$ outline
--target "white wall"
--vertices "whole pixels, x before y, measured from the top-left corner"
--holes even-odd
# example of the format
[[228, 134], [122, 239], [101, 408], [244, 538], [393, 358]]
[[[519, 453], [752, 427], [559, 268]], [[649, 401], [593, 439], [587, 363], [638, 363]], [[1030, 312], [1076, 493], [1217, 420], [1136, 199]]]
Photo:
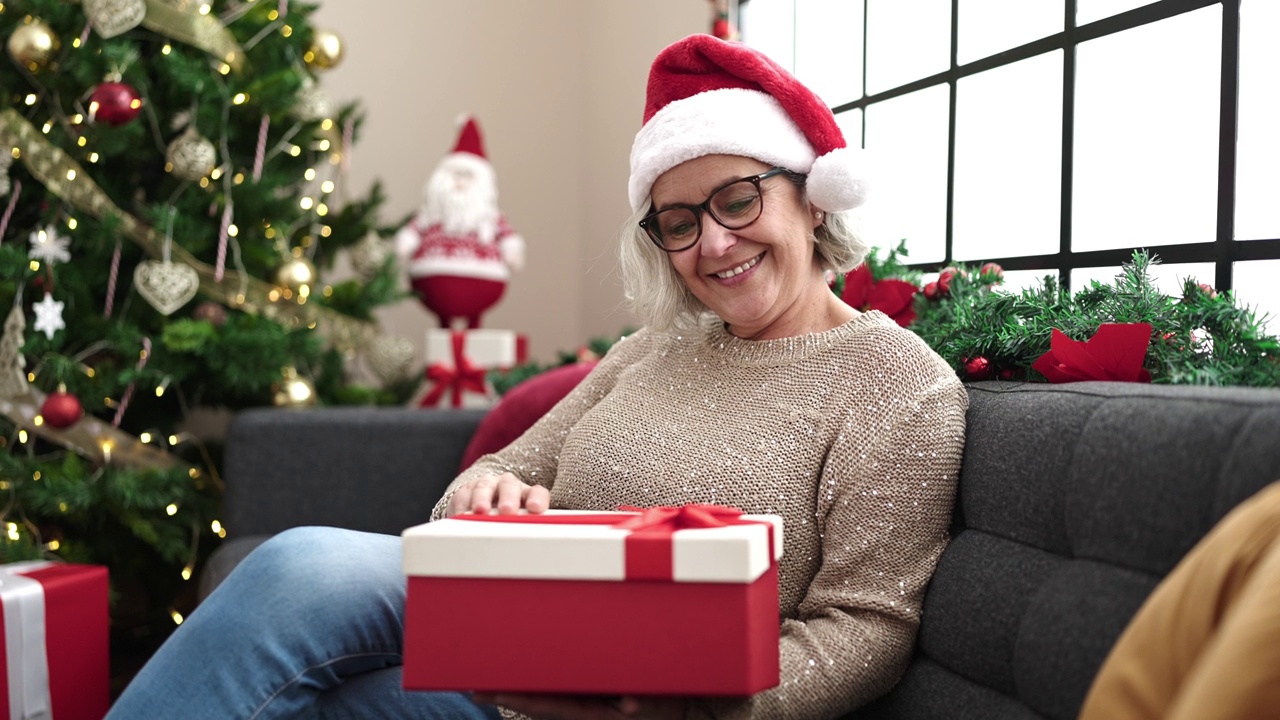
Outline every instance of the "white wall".
[[[514, 329], [529, 335], [533, 359], [548, 361], [596, 336], [613, 334], [635, 321], [623, 310], [615, 267], [617, 230], [629, 214], [626, 199], [629, 148], [641, 119], [648, 68], [655, 54], [671, 41], [709, 27], [711, 4], [700, 0], [325, 0], [312, 19], [317, 27], [335, 31], [345, 43], [342, 63], [322, 76], [323, 87], [337, 102], [358, 101], [367, 117], [351, 158], [348, 186], [353, 195], [363, 194], [375, 179], [381, 179], [388, 197], [381, 220], [395, 221], [418, 208], [422, 183], [456, 139], [455, 117], [468, 112], [478, 117], [498, 179], [501, 208], [528, 243], [526, 269], [513, 277], [503, 301], [482, 320], [485, 327]], [[379, 313], [384, 332], [409, 338], [421, 351], [423, 332], [434, 323], [417, 301], [407, 300]], [[341, 264], [332, 280], [350, 274]]]

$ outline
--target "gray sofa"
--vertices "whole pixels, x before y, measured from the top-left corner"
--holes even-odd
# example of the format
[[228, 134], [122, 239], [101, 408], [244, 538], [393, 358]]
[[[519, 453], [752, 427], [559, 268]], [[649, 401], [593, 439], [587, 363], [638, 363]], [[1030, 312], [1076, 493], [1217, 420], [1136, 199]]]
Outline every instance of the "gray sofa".
[[[1017, 720], [1074, 718], [1093, 677], [1113, 642], [1159, 580], [1231, 508], [1280, 476], [1280, 390], [1222, 389], [1107, 383], [1053, 385], [988, 382], [969, 385], [968, 433], [951, 542], [929, 587], [915, 657], [893, 692], [852, 716], [858, 719]], [[484, 415], [480, 412], [371, 409], [329, 409], [298, 412], [264, 410], [241, 413], [234, 421], [225, 460], [227, 541], [214, 553], [200, 580], [205, 593], [251, 548], [270, 534], [295, 525], [322, 524], [393, 533], [423, 520], [454, 473], [466, 443]]]

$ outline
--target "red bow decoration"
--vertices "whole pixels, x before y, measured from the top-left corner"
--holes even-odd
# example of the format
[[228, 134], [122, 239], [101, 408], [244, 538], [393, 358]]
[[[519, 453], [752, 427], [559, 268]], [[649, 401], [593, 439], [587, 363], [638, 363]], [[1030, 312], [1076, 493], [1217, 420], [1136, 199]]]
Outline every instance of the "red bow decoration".
[[860, 311], [879, 310], [890, 317], [902, 327], [906, 327], [917, 318], [913, 305], [914, 296], [919, 292], [917, 287], [906, 281], [894, 279], [886, 279], [875, 281], [868, 265], [864, 263], [846, 275], [845, 286], [841, 297], [844, 302]]
[[1152, 331], [1151, 325], [1144, 323], [1114, 324], [1100, 324], [1096, 333], [1088, 341], [1074, 341], [1056, 328], [1052, 329], [1051, 349], [1036, 360], [1032, 367], [1053, 383], [1061, 383], [1092, 380], [1132, 382], [1150, 382], [1150, 374], [1143, 366]]
[[[679, 507], [664, 506], [645, 509], [623, 506], [619, 510], [638, 513], [621, 517], [615, 514], [593, 513], [548, 516], [539, 514], [505, 515], [459, 514], [450, 518], [458, 520], [513, 523], [590, 525], [606, 525], [631, 531], [625, 540], [625, 576], [627, 580], [647, 580], [670, 581], [674, 578], [672, 533], [678, 530], [715, 528], [735, 525], [756, 524], [762, 521], [741, 519], [742, 511], [734, 508], [707, 504], [691, 504]], [[774, 547], [773, 526], [769, 524], [769, 557], [773, 557]]]
[[461, 407], [463, 393], [468, 391], [483, 394], [487, 393], [485, 382], [485, 370], [473, 366], [464, 354], [465, 333], [458, 331], [452, 331], [451, 336], [453, 367], [441, 362], [430, 365], [426, 370], [426, 378], [435, 384], [420, 402], [420, 407], [433, 407], [440, 401], [446, 391], [451, 391], [451, 405], [455, 408]]

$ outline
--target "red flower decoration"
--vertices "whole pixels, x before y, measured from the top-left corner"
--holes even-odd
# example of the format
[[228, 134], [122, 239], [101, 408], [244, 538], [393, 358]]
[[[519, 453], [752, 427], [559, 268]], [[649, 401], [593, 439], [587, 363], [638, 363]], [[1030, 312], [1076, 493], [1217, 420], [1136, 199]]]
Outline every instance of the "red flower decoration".
[[1152, 327], [1145, 323], [1101, 324], [1093, 337], [1086, 341], [1074, 341], [1056, 328], [1052, 329], [1051, 349], [1035, 361], [1032, 367], [1053, 383], [1060, 383], [1091, 380], [1134, 382], [1150, 382], [1150, 373], [1142, 367], [1151, 337]]
[[874, 280], [870, 269], [865, 263], [847, 274], [842, 300], [851, 306], [861, 311], [878, 310], [889, 316], [902, 327], [907, 327], [917, 317], [912, 304], [918, 288], [909, 282], [895, 279]]

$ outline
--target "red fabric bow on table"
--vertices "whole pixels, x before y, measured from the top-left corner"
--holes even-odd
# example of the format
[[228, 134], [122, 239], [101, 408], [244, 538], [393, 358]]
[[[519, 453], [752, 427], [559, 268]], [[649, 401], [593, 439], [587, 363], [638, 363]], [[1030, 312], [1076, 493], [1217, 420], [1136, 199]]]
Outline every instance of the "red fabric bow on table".
[[620, 516], [616, 514], [590, 513], [551, 516], [538, 514], [504, 515], [489, 515], [467, 514], [455, 515], [451, 519], [489, 522], [510, 523], [580, 525], [606, 525], [631, 531], [625, 541], [625, 576], [627, 580], [651, 580], [670, 581], [674, 578], [673, 557], [673, 533], [678, 530], [718, 528], [735, 525], [766, 524], [769, 528], [769, 556], [773, 557], [775, 542], [772, 525], [766, 522], [742, 519], [742, 511], [734, 508], [707, 504], [691, 504], [679, 507], [660, 506], [646, 509], [624, 506], [620, 510], [639, 514]]
[[431, 389], [420, 402], [420, 407], [434, 407], [447, 391], [451, 393], [451, 406], [455, 408], [461, 407], [463, 393], [468, 391], [483, 394], [487, 393], [485, 382], [486, 371], [482, 368], [474, 367], [464, 354], [465, 333], [455, 330], [451, 335], [452, 355], [453, 363], [452, 367], [442, 362], [430, 365], [426, 370], [426, 379], [434, 384]]
[[1051, 349], [1036, 360], [1032, 367], [1052, 383], [1061, 383], [1092, 380], [1132, 382], [1150, 382], [1150, 374], [1143, 366], [1152, 331], [1151, 325], [1144, 323], [1101, 324], [1095, 334], [1087, 341], [1074, 341], [1056, 328], [1052, 329]]
[[894, 279], [885, 279], [875, 282], [868, 264], [864, 263], [846, 275], [845, 286], [841, 297], [844, 302], [860, 311], [879, 310], [890, 317], [902, 327], [906, 327], [917, 318], [913, 305], [914, 296], [919, 292], [917, 287], [906, 281]]

